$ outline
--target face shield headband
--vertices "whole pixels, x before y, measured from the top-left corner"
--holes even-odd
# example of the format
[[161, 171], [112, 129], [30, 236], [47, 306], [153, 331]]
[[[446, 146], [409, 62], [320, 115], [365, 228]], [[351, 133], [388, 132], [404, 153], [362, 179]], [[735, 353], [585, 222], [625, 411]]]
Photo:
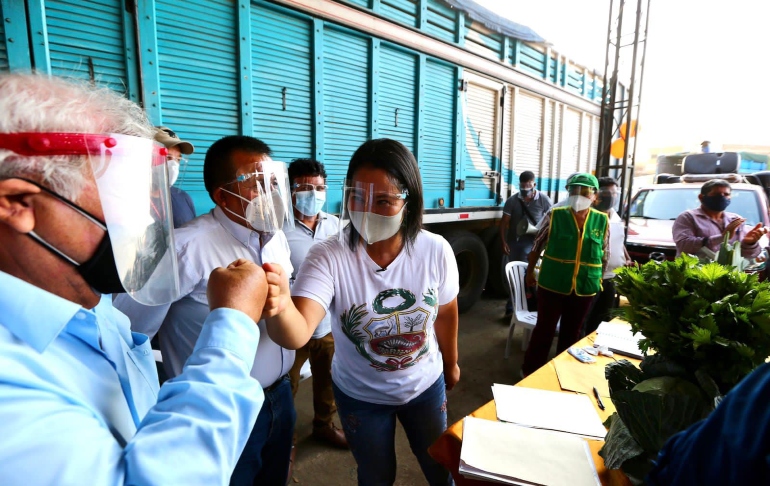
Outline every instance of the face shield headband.
[[126, 292], [137, 302], [148, 305], [159, 305], [178, 299], [179, 288], [166, 164], [167, 149], [149, 139], [118, 134], [42, 133], [0, 134], [0, 149], [6, 149], [23, 156], [87, 156], [94, 175], [104, 216], [103, 223], [76, 205], [36, 183], [32, 182], [108, 232], [91, 259], [79, 264], [32, 232], [31, 238], [74, 265], [92, 287], [100, 293]]

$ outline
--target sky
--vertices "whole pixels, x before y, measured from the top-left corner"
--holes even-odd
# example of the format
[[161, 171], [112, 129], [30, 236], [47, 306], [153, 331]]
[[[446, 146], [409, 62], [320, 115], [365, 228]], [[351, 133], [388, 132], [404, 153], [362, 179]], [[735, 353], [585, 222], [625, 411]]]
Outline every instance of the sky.
[[[736, 144], [770, 146], [770, 26], [770, 2], [759, 0], [651, 0], [647, 53], [644, 73], [637, 152], [641, 155], [654, 148], [679, 146], [687, 150], [698, 150], [702, 140], [710, 140], [717, 151], [723, 144]], [[499, 14], [533, 29], [550, 43], [555, 50], [565, 54], [576, 62], [603, 73], [610, 0], [474, 0]], [[626, 8], [636, 9], [636, 1], [628, 0]], [[628, 48], [623, 50], [630, 62], [632, 50]]]

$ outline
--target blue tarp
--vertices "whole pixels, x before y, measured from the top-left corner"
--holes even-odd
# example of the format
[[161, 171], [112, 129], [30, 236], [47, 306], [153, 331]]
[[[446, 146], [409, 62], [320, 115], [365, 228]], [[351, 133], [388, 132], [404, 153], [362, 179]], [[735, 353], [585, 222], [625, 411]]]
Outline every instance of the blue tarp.
[[540, 43], [546, 43], [545, 39], [528, 27], [505, 18], [478, 4], [471, 0], [445, 0], [449, 5], [466, 13], [470, 18], [481, 23], [490, 30], [525, 41]]

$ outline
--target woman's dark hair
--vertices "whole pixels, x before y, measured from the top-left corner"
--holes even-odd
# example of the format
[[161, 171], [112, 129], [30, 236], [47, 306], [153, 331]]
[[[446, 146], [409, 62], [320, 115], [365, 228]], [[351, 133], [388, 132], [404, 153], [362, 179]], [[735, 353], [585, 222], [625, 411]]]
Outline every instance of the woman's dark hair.
[[327, 175], [323, 164], [311, 158], [300, 158], [292, 160], [288, 167], [288, 175], [290, 184], [294, 184], [295, 180], [300, 177], [312, 177], [319, 176], [325, 180], [326, 180]]
[[213, 193], [219, 187], [234, 180], [236, 176], [235, 169], [231, 160], [231, 155], [235, 150], [261, 155], [271, 156], [271, 150], [267, 144], [258, 139], [248, 136], [235, 135], [222, 138], [211, 145], [205, 156], [203, 170], [204, 185], [212, 200], [214, 200]]
[[[422, 217], [424, 208], [422, 182], [417, 162], [414, 156], [407, 147], [395, 140], [384, 138], [367, 141], [361, 145], [352, 156], [346, 176], [348, 183], [352, 181], [357, 171], [364, 167], [384, 170], [391, 178], [393, 182], [408, 192], [406, 199], [406, 214], [402, 224], [406, 249], [410, 250], [417, 236], [422, 229]], [[355, 252], [360, 236], [354, 227], [350, 225], [349, 247]]]

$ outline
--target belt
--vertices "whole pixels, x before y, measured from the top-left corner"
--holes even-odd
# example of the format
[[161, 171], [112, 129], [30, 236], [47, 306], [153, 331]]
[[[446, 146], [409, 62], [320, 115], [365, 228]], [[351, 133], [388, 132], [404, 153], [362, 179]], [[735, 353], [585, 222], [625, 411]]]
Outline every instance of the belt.
[[284, 375], [278, 379], [272, 384], [267, 387], [263, 388], [264, 393], [268, 393], [274, 391], [288, 376], [288, 374]]

